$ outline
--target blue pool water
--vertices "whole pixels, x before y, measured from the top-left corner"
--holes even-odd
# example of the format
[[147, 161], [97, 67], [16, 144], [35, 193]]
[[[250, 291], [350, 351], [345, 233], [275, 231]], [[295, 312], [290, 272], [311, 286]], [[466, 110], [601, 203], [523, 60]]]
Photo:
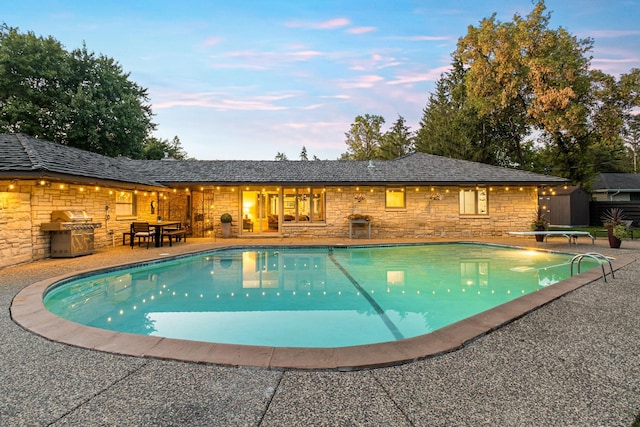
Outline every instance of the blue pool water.
[[[338, 347], [385, 342], [422, 335], [570, 277], [570, 255], [473, 244], [416, 245], [348, 248], [344, 247], [257, 248], [229, 249], [159, 261], [72, 279], [57, 284], [46, 293], [44, 303], [48, 310], [63, 318], [89, 326], [122, 332], [210, 342], [285, 347]], [[583, 271], [597, 265], [586, 259], [582, 264]]]

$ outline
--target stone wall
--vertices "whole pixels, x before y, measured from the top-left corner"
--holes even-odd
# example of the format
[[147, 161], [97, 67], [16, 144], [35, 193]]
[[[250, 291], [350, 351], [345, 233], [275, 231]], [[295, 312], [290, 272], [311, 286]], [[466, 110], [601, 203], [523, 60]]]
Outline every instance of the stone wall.
[[152, 221], [156, 219], [156, 215], [150, 212], [150, 200], [157, 200], [158, 194], [154, 192], [136, 191], [137, 207], [137, 215], [118, 218], [115, 213], [116, 192], [132, 190], [121, 188], [109, 188], [62, 183], [47, 182], [43, 185], [35, 181], [24, 181], [16, 182], [0, 181], [0, 257], [0, 267], [8, 266], [43, 259], [50, 257], [50, 247], [51, 237], [49, 232], [40, 230], [40, 225], [51, 221], [51, 213], [55, 210], [72, 210], [81, 209], [86, 211], [93, 221], [101, 223], [101, 227], [94, 230], [94, 248], [98, 249], [122, 244], [122, 233], [128, 231], [132, 220]]
[[23, 193], [17, 192], [0, 192], [0, 268], [16, 264], [30, 262], [33, 260], [32, 249], [32, 240], [31, 213], [30, 198], [28, 194]]
[[[349, 223], [348, 216], [352, 214], [364, 214], [372, 217], [371, 230], [372, 237], [410, 237], [420, 238], [437, 237], [460, 238], [499, 237], [507, 235], [507, 231], [528, 230], [529, 224], [537, 205], [537, 187], [524, 187], [520, 188], [496, 187], [489, 191], [489, 215], [465, 216], [459, 214], [459, 187], [417, 187], [407, 187], [405, 209], [385, 209], [385, 187], [380, 187], [326, 187], [327, 218], [326, 225], [307, 224], [303, 223], [293, 224], [284, 223], [281, 228], [282, 235], [289, 237], [349, 237]], [[363, 230], [354, 227], [354, 237], [363, 237]], [[354, 198], [356, 194], [362, 194], [366, 197], [360, 203]], [[442, 197], [438, 201], [437, 194]]]

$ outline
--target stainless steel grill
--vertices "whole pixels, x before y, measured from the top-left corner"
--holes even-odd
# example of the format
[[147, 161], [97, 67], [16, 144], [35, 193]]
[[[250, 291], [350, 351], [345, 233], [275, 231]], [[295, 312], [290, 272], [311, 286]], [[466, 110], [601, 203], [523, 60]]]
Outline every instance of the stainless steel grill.
[[94, 253], [94, 229], [102, 227], [100, 222], [93, 222], [91, 217], [83, 210], [59, 210], [51, 212], [51, 222], [41, 224], [41, 230], [50, 232], [51, 236], [51, 257], [72, 257]]

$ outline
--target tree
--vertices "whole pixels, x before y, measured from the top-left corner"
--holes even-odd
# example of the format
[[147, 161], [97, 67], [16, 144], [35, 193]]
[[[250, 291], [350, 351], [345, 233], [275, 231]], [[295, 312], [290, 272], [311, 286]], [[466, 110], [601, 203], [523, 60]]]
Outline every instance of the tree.
[[123, 155], [138, 159], [142, 153], [142, 142], [155, 127], [151, 120], [152, 113], [148, 101], [147, 91], [129, 80], [129, 74], [123, 72], [122, 67], [112, 59], [102, 55], [96, 57], [84, 47], [74, 50], [71, 55], [72, 72], [69, 87], [71, 109], [69, 119], [69, 126], [66, 144], [110, 156]]
[[288, 160], [288, 159], [285, 153], [278, 152], [275, 157], [275, 160], [278, 161], [284, 161]]
[[435, 92], [430, 95], [421, 120], [419, 129], [416, 135], [415, 149], [420, 152], [479, 162], [490, 163], [492, 158], [482, 146], [482, 124], [476, 111], [467, 100], [464, 78], [466, 73], [460, 61], [455, 61], [451, 71], [444, 73], [436, 83]]
[[454, 59], [451, 70], [443, 74], [436, 83], [436, 91], [429, 96], [416, 137], [415, 147], [416, 151], [506, 167], [519, 167], [529, 170], [532, 166], [532, 151], [530, 143], [521, 142], [523, 135], [513, 133], [514, 127], [508, 116], [508, 111], [498, 110], [481, 116], [477, 108], [469, 99], [466, 81], [467, 72], [459, 59]]
[[640, 148], [640, 115], [636, 114], [637, 115], [632, 115], [627, 119], [626, 127], [624, 132], [625, 142], [631, 152], [630, 154], [632, 158], [633, 173], [638, 173], [638, 152]]
[[624, 142], [629, 150], [634, 173], [638, 173], [638, 150], [640, 147], [640, 69], [635, 68], [628, 73], [621, 76], [619, 83], [620, 91], [624, 100], [623, 115], [623, 127], [622, 134]]
[[153, 160], [160, 160], [164, 158], [172, 158], [178, 160], [187, 160], [188, 156], [186, 152], [183, 148], [180, 139], [176, 136], [170, 141], [166, 139], [161, 139], [154, 137], [148, 137], [143, 144], [142, 155], [142, 159]]
[[414, 151], [414, 136], [410, 129], [406, 124], [406, 120], [400, 115], [391, 128], [383, 135], [382, 142], [379, 148], [380, 158], [390, 160], [409, 154]]
[[352, 124], [349, 132], [345, 133], [346, 139], [346, 143], [348, 147], [347, 152], [342, 155], [342, 159], [357, 160], [365, 160], [380, 159], [380, 149], [383, 139], [381, 128], [385, 121], [382, 116], [366, 114], [363, 116], [358, 115]]
[[146, 90], [129, 80], [129, 74], [123, 72], [122, 67], [112, 59], [102, 55], [98, 56], [88, 51], [85, 46], [72, 52], [65, 51], [60, 43], [51, 37], [37, 37], [31, 32], [22, 35], [17, 29], [7, 27], [5, 23], [0, 29], [0, 132], [21, 132], [40, 138], [110, 156], [124, 155], [133, 158], [141, 158], [143, 141], [155, 127], [151, 120], [152, 114]]
[[513, 153], [516, 165], [525, 165], [527, 160], [523, 145], [526, 136], [536, 129], [544, 134], [541, 140], [547, 145], [548, 161], [552, 161], [556, 172], [580, 184], [589, 178], [590, 172], [588, 168], [590, 133], [588, 127], [589, 107], [591, 99], [589, 70], [590, 58], [586, 54], [591, 50], [593, 42], [589, 39], [578, 40], [562, 28], [554, 30], [548, 27], [550, 15], [545, 13], [544, 1], [539, 1], [526, 19], [516, 14], [512, 22], [502, 23], [495, 19], [495, 15], [482, 21], [478, 29], [470, 25], [467, 35], [459, 40], [454, 56], [466, 69], [465, 81], [469, 102], [476, 109], [481, 120], [488, 120], [494, 129], [498, 125], [507, 127], [500, 133], [512, 136], [504, 141], [506, 152]]
[[305, 161], [309, 160], [308, 157], [307, 150], [305, 146], [303, 146], [299, 157], [300, 157], [300, 160]]
[[3, 24], [0, 28], [0, 132], [21, 132], [36, 137], [44, 138], [58, 142], [64, 138], [69, 98], [65, 90], [69, 77], [69, 56], [60, 43], [51, 37], [37, 37], [31, 32], [23, 35]]

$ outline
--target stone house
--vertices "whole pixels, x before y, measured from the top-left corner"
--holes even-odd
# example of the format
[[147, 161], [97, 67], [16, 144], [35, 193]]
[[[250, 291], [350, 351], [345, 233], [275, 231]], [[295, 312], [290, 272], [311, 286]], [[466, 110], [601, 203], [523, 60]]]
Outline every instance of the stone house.
[[[370, 224], [371, 237], [416, 237], [478, 238], [506, 236], [508, 231], [527, 230], [533, 213], [537, 207], [539, 191], [565, 185], [565, 179], [512, 169], [418, 153], [387, 161], [236, 161], [164, 160], [154, 161], [111, 158], [19, 134], [1, 134], [0, 142], [0, 267], [42, 259], [50, 256], [50, 235], [39, 226], [50, 221], [52, 211], [66, 209], [83, 210], [102, 226], [95, 230], [95, 248], [122, 244], [122, 235], [134, 220], [154, 221], [160, 218], [181, 221], [193, 237], [214, 238], [221, 233], [220, 215], [225, 212], [233, 215], [232, 235], [246, 237], [256, 236], [303, 237], [362, 237], [367, 230], [360, 226]], [[365, 217], [371, 220], [366, 223], [351, 220]]]

